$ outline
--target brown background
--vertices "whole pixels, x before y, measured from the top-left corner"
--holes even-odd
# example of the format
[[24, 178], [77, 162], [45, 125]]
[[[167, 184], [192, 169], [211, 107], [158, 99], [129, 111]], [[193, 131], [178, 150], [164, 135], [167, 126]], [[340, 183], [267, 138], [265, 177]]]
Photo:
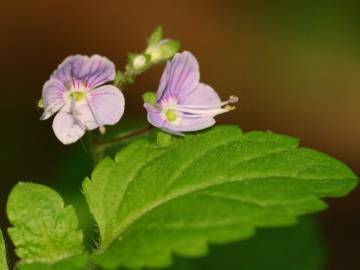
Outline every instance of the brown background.
[[[221, 122], [238, 124], [245, 130], [255, 129], [270, 130], [302, 138], [302, 145], [320, 150], [344, 161], [360, 175], [360, 83], [359, 8], [355, 2], [305, 1], [190, 1], [0, 1], [0, 83], [1, 87], [0, 120], [1, 127], [0, 138], [0, 209], [2, 224], [6, 223], [4, 209], [6, 197], [13, 185], [20, 180], [29, 180], [51, 184], [59, 161], [70, 151], [72, 147], [64, 147], [56, 140], [51, 130], [51, 121], [43, 122], [38, 121], [40, 113], [35, 107], [43, 84], [55, 68], [67, 55], [77, 53], [88, 54], [99, 53], [112, 59], [120, 69], [124, 66], [128, 51], [142, 51], [145, 37], [158, 25], [163, 24], [167, 36], [180, 39], [183, 49], [190, 50], [197, 56], [201, 66], [202, 80], [210, 84], [225, 98], [230, 94], [237, 94], [240, 99], [238, 110], [220, 118]], [[360, 193], [357, 189], [348, 197], [330, 201], [330, 209], [321, 215], [326, 240], [330, 248], [330, 269], [360, 269], [360, 262], [358, 256], [360, 237]], [[143, 92], [156, 89], [162, 67], [158, 67], [141, 77], [127, 93], [127, 113], [144, 117], [140, 96]]]

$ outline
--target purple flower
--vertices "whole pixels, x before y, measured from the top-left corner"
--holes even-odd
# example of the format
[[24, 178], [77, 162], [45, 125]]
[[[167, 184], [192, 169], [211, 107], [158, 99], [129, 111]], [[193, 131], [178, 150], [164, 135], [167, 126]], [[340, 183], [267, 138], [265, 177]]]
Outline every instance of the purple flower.
[[148, 121], [153, 125], [167, 132], [177, 135], [182, 135], [182, 132], [194, 131], [207, 128], [215, 124], [214, 117], [219, 114], [227, 112], [235, 108], [229, 104], [238, 102], [238, 98], [232, 95], [227, 101], [222, 102], [216, 92], [209, 86], [199, 82], [200, 76], [198, 63], [195, 57], [189, 52], [185, 52], [176, 54], [172, 60], [168, 62], [162, 75], [156, 96], [156, 100], [153, 104], [147, 103], [144, 104], [148, 114]]
[[56, 136], [63, 144], [69, 144], [74, 142], [83, 136], [86, 130], [90, 130], [107, 125], [112, 125], [118, 122], [123, 115], [125, 102], [123, 95], [119, 89], [112, 85], [102, 85], [115, 79], [115, 66], [111, 61], [104, 57], [97, 55], [89, 56], [75, 55], [67, 58], [59, 65], [57, 69], [43, 86], [42, 97], [44, 104], [44, 111], [41, 117], [41, 121], [47, 119], [57, 112], [53, 122], [53, 129]]

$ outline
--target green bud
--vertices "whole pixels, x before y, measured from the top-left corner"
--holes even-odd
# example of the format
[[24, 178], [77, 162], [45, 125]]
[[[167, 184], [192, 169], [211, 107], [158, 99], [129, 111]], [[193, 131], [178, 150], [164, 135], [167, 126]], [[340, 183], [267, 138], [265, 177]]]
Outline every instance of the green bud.
[[135, 68], [133, 69], [139, 70], [143, 68], [146, 63], [146, 59], [144, 55], [140, 54], [136, 56], [135, 56], [133, 60], [132, 65]]
[[175, 40], [168, 39], [164, 39], [155, 45], [151, 46], [148, 47], [145, 52], [151, 56], [151, 63], [155, 64], [165, 60], [169, 59], [179, 50], [180, 46], [180, 45], [179, 41]]
[[161, 26], [158, 26], [154, 31], [149, 38], [147, 42], [148, 46], [152, 46], [157, 44], [162, 38], [163, 34], [163, 30]]
[[142, 95], [144, 103], [147, 103], [151, 105], [155, 105], [156, 103], [157, 96], [156, 93], [152, 92], [147, 92]]
[[160, 148], [164, 148], [168, 147], [172, 144], [172, 140], [173, 136], [172, 135], [159, 130], [157, 133], [157, 144]]
[[128, 63], [125, 68], [126, 68], [126, 70], [134, 74], [139, 74], [143, 72], [147, 69], [148, 69], [151, 63], [151, 56], [148, 54], [134, 54], [130, 53], [128, 56], [129, 60]]

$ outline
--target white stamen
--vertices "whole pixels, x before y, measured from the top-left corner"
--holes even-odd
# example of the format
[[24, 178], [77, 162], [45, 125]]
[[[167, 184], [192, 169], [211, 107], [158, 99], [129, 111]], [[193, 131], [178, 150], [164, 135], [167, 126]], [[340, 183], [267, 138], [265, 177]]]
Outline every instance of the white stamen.
[[235, 109], [235, 107], [231, 107], [231, 109], [229, 108], [220, 109], [215, 113], [211, 113], [195, 114], [183, 115], [183, 117], [188, 118], [200, 118], [215, 117], [217, 115], [228, 112], [234, 109]]
[[228, 100], [227, 101], [216, 104], [208, 105], [180, 105], [173, 102], [170, 103], [170, 105], [164, 106], [167, 110], [173, 110], [179, 112], [185, 113], [188, 115], [183, 115], [183, 117], [190, 118], [198, 118], [213, 117], [219, 114], [225, 113], [227, 112], [235, 109], [235, 107], [228, 104], [233, 104], [237, 102], [238, 102], [238, 97], [234, 96], [230, 96]]
[[181, 109], [214, 109], [219, 108], [226, 105], [230, 104], [234, 104], [238, 102], [238, 98], [239, 97], [231, 95], [228, 100], [220, 103], [219, 104], [205, 105], [177, 105], [179, 104], [168, 106], [168, 108], [177, 110], [178, 108]]

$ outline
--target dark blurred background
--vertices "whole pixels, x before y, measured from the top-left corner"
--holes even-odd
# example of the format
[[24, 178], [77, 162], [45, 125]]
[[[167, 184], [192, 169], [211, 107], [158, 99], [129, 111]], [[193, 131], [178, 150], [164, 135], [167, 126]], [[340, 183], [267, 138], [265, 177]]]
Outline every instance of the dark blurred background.
[[[0, 117], [1, 128], [0, 137], [0, 208], [2, 228], [6, 227], [5, 206], [6, 197], [13, 185], [20, 180], [39, 182], [61, 187], [61, 183], [56, 176], [62, 161], [67, 158], [76, 146], [65, 147], [56, 140], [51, 128], [51, 121], [42, 122], [38, 120], [41, 112], [35, 108], [44, 83], [56, 67], [67, 55], [76, 53], [89, 54], [98, 53], [111, 58], [120, 69], [125, 65], [127, 52], [142, 51], [145, 46], [145, 39], [158, 24], [163, 25], [166, 37], [172, 37], [181, 41], [182, 48], [193, 52], [200, 61], [202, 80], [211, 85], [225, 98], [231, 94], [239, 95], [240, 101], [237, 110], [218, 119], [223, 123], [236, 123], [245, 130], [260, 129], [301, 137], [302, 145], [325, 152], [343, 161], [360, 175], [360, 42], [360, 5], [355, 1], [227, 1], [221, 0], [173, 1], [0, 1], [0, 76], [1, 94]], [[331, 208], [320, 215], [325, 240], [329, 248], [329, 264], [327, 269], [360, 269], [358, 250], [360, 239], [360, 190], [355, 190], [348, 197], [329, 201]], [[144, 117], [140, 94], [146, 91], [155, 90], [163, 67], [159, 66], [139, 78], [135, 84], [126, 92], [128, 116]], [[80, 180], [72, 188], [76, 191], [79, 187]]]

